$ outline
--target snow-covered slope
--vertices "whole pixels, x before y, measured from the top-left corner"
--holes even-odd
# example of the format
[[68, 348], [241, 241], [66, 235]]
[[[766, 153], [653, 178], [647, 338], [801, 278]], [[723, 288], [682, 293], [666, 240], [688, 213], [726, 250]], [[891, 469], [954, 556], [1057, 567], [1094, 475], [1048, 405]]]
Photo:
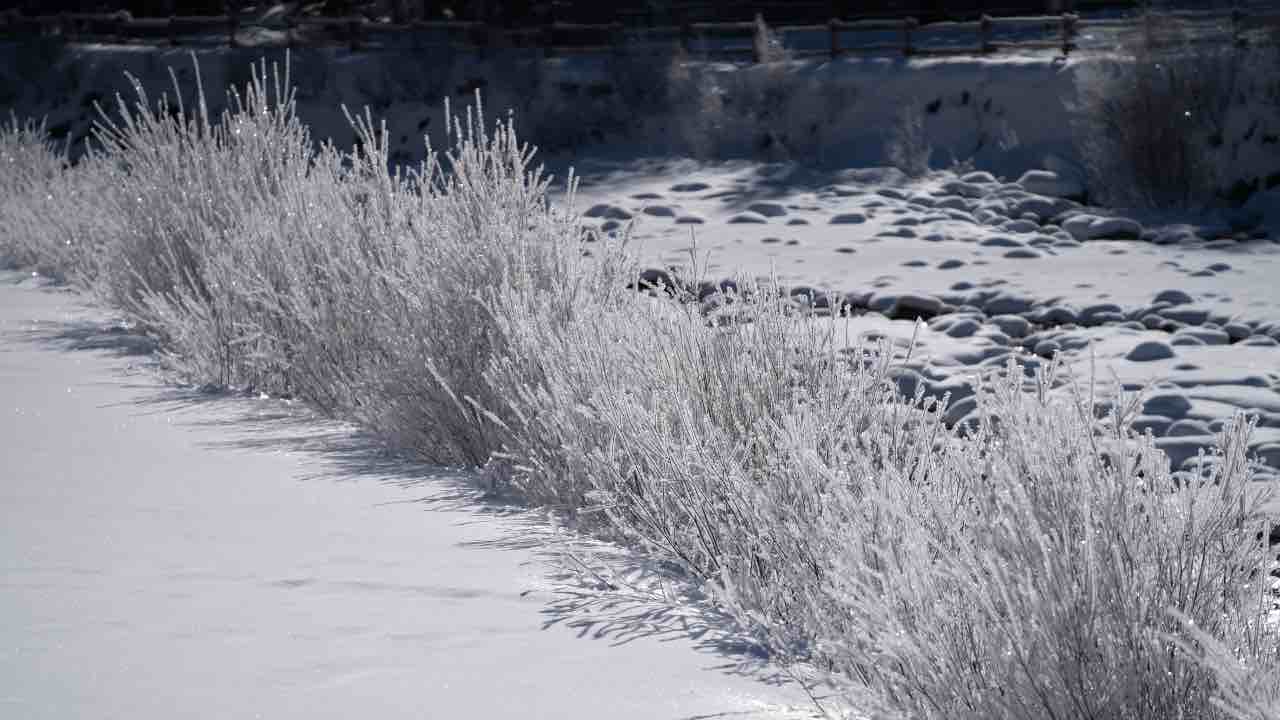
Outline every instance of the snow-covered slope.
[[35, 720], [61, 718], [569, 718], [810, 717], [804, 694], [729, 671], [751, 655], [729, 654], [697, 614], [682, 622], [625, 603], [612, 609], [556, 591], [572, 587], [548, 561], [551, 532], [535, 519], [466, 500], [452, 471], [400, 468], [368, 449], [348, 428], [317, 423], [278, 401], [214, 400], [167, 391], [146, 368], [145, 346], [127, 335], [109, 333], [101, 315], [85, 310], [76, 295], [17, 284], [11, 273], [0, 282], [0, 660], [0, 717]]
[[[830, 169], [886, 164], [895, 124], [906, 109], [918, 116], [934, 169], [960, 162], [1012, 180], [1027, 170], [1049, 167], [1079, 178], [1084, 173], [1071, 113], [1082, 73], [1105, 74], [1105, 42], [1065, 60], [1049, 52], [942, 58], [852, 57], [747, 65], [677, 57], [669, 51], [545, 59], [527, 50], [509, 50], [482, 57], [436, 49], [353, 52], [341, 47], [290, 50], [299, 114], [315, 138], [350, 148], [356, 137], [340, 109], [369, 107], [376, 118], [385, 119], [393, 161], [412, 164], [424, 155], [424, 134], [443, 147], [444, 99], [464, 106], [480, 91], [491, 117], [514, 111], [521, 138], [535, 145], [558, 167], [590, 158], [687, 157], [797, 162]], [[245, 85], [253, 62], [286, 63], [282, 48], [170, 47], [0, 42], [0, 116], [47, 117], [52, 135], [82, 144], [96, 119], [95, 102], [114, 113], [117, 92], [133, 103], [129, 72], [154, 96], [169, 87], [172, 67], [191, 107], [194, 103], [194, 56], [215, 113], [228, 103], [221, 88]], [[1272, 65], [1242, 65], [1231, 95], [1244, 104], [1222, 117], [1213, 152], [1224, 191], [1240, 181], [1258, 189], [1274, 186], [1280, 162]]]

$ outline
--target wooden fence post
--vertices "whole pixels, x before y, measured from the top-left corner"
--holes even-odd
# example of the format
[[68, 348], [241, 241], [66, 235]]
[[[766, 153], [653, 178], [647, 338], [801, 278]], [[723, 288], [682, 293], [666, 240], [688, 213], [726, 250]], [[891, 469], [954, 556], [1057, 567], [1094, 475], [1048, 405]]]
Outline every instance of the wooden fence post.
[[984, 55], [991, 53], [991, 42], [992, 20], [990, 16], [983, 14], [979, 21], [979, 37], [980, 53]]
[[555, 56], [554, 43], [555, 34], [554, 29], [554, 23], [549, 23], [542, 28], [541, 37], [541, 42], [543, 46], [543, 56], [549, 58]]
[[1072, 41], [1075, 34], [1075, 17], [1073, 14], [1064, 12], [1061, 19], [1062, 46], [1063, 56], [1068, 57], [1073, 45]]
[[347, 25], [349, 48], [350, 52], [357, 52], [360, 47], [360, 39], [361, 21], [358, 19], [349, 19]]
[[840, 52], [839, 31], [840, 21], [833, 17], [829, 22], [830, 44], [830, 60], [838, 59]]
[[919, 23], [917, 19], [913, 17], [908, 17], [903, 22], [903, 55], [910, 57], [914, 52], [912, 38], [913, 32]]
[[1233, 47], [1242, 48], [1247, 44], [1242, 34], [1243, 14], [1239, 7], [1233, 9], [1231, 13], [1232, 29], [1232, 37]]
[[228, 12], [229, 38], [229, 46], [233, 48], [237, 46], [237, 42], [236, 38], [239, 27], [239, 14], [236, 7], [231, 7]]
[[680, 44], [683, 51], [686, 55], [691, 54], [692, 50], [692, 45], [693, 33], [691, 24], [687, 21], [682, 23], [680, 31]]
[[179, 43], [177, 36], [175, 24], [175, 16], [171, 14], [168, 18], [167, 23], [167, 33], [170, 46], [177, 46]]

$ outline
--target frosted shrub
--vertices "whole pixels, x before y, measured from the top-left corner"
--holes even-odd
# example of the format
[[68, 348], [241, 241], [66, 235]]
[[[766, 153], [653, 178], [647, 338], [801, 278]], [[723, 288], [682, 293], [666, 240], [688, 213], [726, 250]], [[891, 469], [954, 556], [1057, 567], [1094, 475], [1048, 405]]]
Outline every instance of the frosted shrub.
[[43, 274], [85, 286], [99, 255], [96, 247], [107, 237], [114, 236], [120, 225], [119, 219], [103, 212], [102, 197], [113, 189], [101, 158], [88, 153], [75, 168], [68, 164], [67, 146], [49, 141], [43, 124], [20, 123], [15, 119], [0, 129], [0, 163], [4, 164], [0, 177], [0, 224], [6, 230], [0, 240], [0, 262], [32, 266]]
[[[311, 152], [308, 133], [294, 115], [287, 66], [282, 83], [278, 75], [272, 96], [265, 65], [241, 94], [232, 87], [232, 107], [215, 121], [208, 112], [197, 69], [197, 108], [183, 107], [180, 90], [174, 77], [175, 106], [165, 96], [153, 107], [140, 83], [134, 82], [137, 97], [132, 107], [117, 96], [117, 117], [105, 114], [96, 134], [110, 160], [97, 169], [108, 174], [113, 190], [103, 197], [104, 210], [120, 220], [120, 232], [106, 241], [93, 279], [100, 293], [152, 331], [172, 338], [181, 354], [205, 363], [213, 381], [226, 385], [234, 373], [228, 347], [239, 336], [232, 319], [219, 311], [220, 293], [208, 284], [203, 263], [219, 244], [232, 241], [243, 223], [264, 201], [299, 182], [306, 174]], [[199, 351], [186, 347], [195, 332], [203, 333], [207, 347]], [[199, 327], [185, 327], [179, 319], [188, 315], [201, 317]]]
[[[1214, 703], [1215, 681], [1200, 661], [1169, 638], [1185, 638], [1171, 609], [1212, 637], [1233, 639], [1261, 622], [1257, 573], [1265, 568], [1265, 546], [1257, 538], [1266, 523], [1244, 457], [1249, 426], [1239, 421], [1221, 436], [1218, 449], [1195, 478], [1172, 472], [1149, 438], [1135, 437], [1124, 428], [1136, 402], [1098, 426], [1088, 399], [1062, 400], [1050, 397], [1051, 379], [1042, 375], [1036, 392], [1023, 392], [1018, 368], [1009, 368], [1012, 381], [990, 383], [980, 397], [981, 429], [965, 441], [977, 462], [949, 466], [963, 489], [958, 508], [951, 497], [912, 508], [883, 496], [876, 500], [890, 516], [903, 519], [914, 542], [905, 548], [885, 544], [872, 565], [853, 557], [834, 576], [846, 609], [831, 626], [836, 666], [866, 684], [862, 701], [898, 716], [924, 718], [1224, 717]], [[1274, 632], [1252, 646], [1234, 646], [1248, 666], [1280, 671]]]
[[481, 464], [497, 449], [491, 428], [475, 421], [482, 407], [495, 406], [482, 374], [490, 358], [505, 345], [489, 301], [495, 288], [513, 285], [540, 288], [563, 286], [588, 294], [601, 285], [583, 283], [580, 264], [598, 261], [583, 257], [581, 234], [574, 216], [551, 211], [546, 194], [550, 180], [530, 164], [531, 152], [517, 142], [510, 122], [488, 133], [478, 107], [465, 120], [451, 123], [452, 149], [443, 154], [432, 153], [418, 170], [389, 176], [387, 136], [367, 115], [352, 120], [362, 140], [355, 154], [345, 157], [328, 148], [315, 157], [306, 179], [248, 215], [236, 242], [224, 244], [210, 266], [239, 314], [237, 348], [254, 348], [245, 358], [246, 379], [277, 379], [270, 389], [298, 394], [333, 413], [357, 419], [395, 445], [437, 462]]
[[12, 266], [36, 266], [47, 272], [60, 273], [67, 264], [66, 252], [56, 245], [44, 243], [46, 232], [38, 230], [57, 213], [60, 204], [54, 196], [61, 195], [68, 164], [66, 146], [59, 147], [48, 138], [45, 123], [21, 122], [13, 116], [8, 122], [0, 126], [0, 218], [4, 218], [7, 236], [0, 246], [0, 264]]
[[757, 13], [754, 19], [753, 50], [754, 59], [758, 63], [772, 63], [790, 60], [791, 56], [784, 46], [783, 41], [779, 34], [769, 27], [761, 14]]
[[[709, 159], [747, 158], [827, 164], [829, 152], [848, 134], [850, 125], [865, 122], [858, 104], [859, 90], [847, 77], [824, 71], [808, 71], [781, 60], [740, 67], [690, 62], [676, 54], [667, 64], [667, 71], [658, 84], [650, 83], [642, 93], [637, 87], [623, 86], [624, 114], [660, 152], [676, 152]], [[638, 117], [635, 107], [646, 109]]]
[[1236, 626], [1236, 637], [1226, 642], [1196, 627], [1190, 619], [1178, 615], [1182, 623], [1182, 636], [1172, 640], [1179, 650], [1193, 657], [1212, 674], [1217, 684], [1213, 700], [1224, 717], [1234, 720], [1280, 720], [1280, 663], [1276, 659], [1277, 650], [1274, 636], [1277, 619], [1273, 616], [1269, 635], [1265, 626], [1257, 623]]
[[1120, 57], [1090, 61], [1078, 66], [1076, 77], [1077, 98], [1072, 107], [1075, 138], [1089, 179], [1091, 194], [1106, 203], [1125, 206], [1199, 207], [1213, 202], [1226, 180], [1225, 158], [1216, 150], [1228, 142], [1226, 135], [1247, 72], [1252, 51], [1192, 41], [1180, 36], [1174, 19], [1149, 13], [1141, 31], [1128, 40]]
[[1245, 456], [1250, 425], [1234, 421], [1193, 471], [1173, 472], [1152, 441], [1127, 429], [1141, 403], [1123, 397], [1100, 422], [1092, 395], [1056, 393], [1053, 372], [1042, 370], [1030, 384], [1016, 364], [980, 383], [977, 425], [947, 428], [945, 401], [898, 395], [887, 349], [849, 346], [847, 317], [818, 314], [771, 283], [743, 281], [717, 317], [704, 316], [681, 288], [649, 294], [629, 290], [638, 272], [626, 239], [586, 243], [576, 216], [550, 204], [549, 183], [507, 120], [487, 129], [479, 107], [449, 124], [450, 146], [411, 171], [391, 170], [387, 133], [368, 113], [349, 117], [362, 142], [352, 153], [314, 147], [292, 113], [292, 95], [260, 66], [238, 104], [220, 118], [140, 102], [100, 131], [104, 150], [71, 169], [33, 126], [0, 131], [0, 156], [18, 170], [1, 176], [0, 219], [23, 239], [0, 238], [11, 256], [55, 263], [155, 334], [191, 381], [296, 395], [428, 460], [481, 466], [494, 489], [559, 510], [583, 528], [627, 541], [695, 578], [779, 661], [821, 673], [862, 713], [903, 719], [1272, 718], [1280, 673], [1277, 631], [1264, 623], [1267, 526]]
[[908, 104], [899, 110], [886, 143], [886, 157], [892, 165], [912, 177], [919, 177], [928, 173], [932, 147], [928, 140], [924, 125], [924, 116], [917, 104]]
[[[845, 319], [805, 319], [771, 287], [737, 299], [750, 323], [714, 326], [693, 312], [637, 295], [552, 333], [534, 313], [506, 315], [511, 354], [491, 368], [490, 377], [516, 421], [506, 426], [510, 438], [491, 471], [532, 497], [606, 518], [612, 530], [709, 581], [776, 652], [806, 655], [813, 628], [807, 624], [830, 607], [821, 593], [831, 561], [825, 524], [832, 505], [846, 502], [882, 456], [897, 457], [945, 432], [937, 418], [921, 433], [906, 432], [905, 426], [922, 418], [919, 407], [896, 401], [883, 356], [873, 353], [866, 364], [850, 367], [839, 350]], [[833, 457], [848, 457], [865, 472], [852, 477], [829, 465]], [[536, 307], [527, 298], [504, 307]], [[533, 377], [543, 378], [537, 387], [526, 384]]]
[[895, 396], [883, 354], [856, 352], [857, 363], [834, 351], [842, 320], [803, 321], [773, 293], [760, 292], [742, 300], [750, 324], [712, 327], [693, 314], [638, 298], [557, 330], [540, 322], [537, 311], [507, 316], [510, 353], [488, 373], [517, 422], [503, 425], [510, 438], [489, 471], [534, 499], [608, 520], [607, 528], [707, 581], [713, 593], [779, 659], [825, 669], [847, 693], [851, 706], [893, 717], [929, 718], [1154, 717], [1224, 717], [1215, 708], [1216, 680], [1199, 657], [1171, 649], [1187, 636], [1172, 609], [1217, 639], [1253, 632], [1254, 645], [1239, 645], [1249, 666], [1280, 670], [1275, 635], [1259, 634], [1261, 605], [1254, 573], [1265, 566], [1260, 498], [1253, 496], [1243, 455], [1248, 426], [1234, 425], [1196, 479], [1173, 473], [1149, 440], [1131, 435], [1122, 410], [1099, 426], [1089, 400], [1051, 397], [1052, 376], [1041, 375], [1032, 393], [1025, 393], [1016, 365], [984, 387], [979, 428], [967, 436], [945, 428], [945, 406]]
[[454, 124], [455, 147], [443, 156], [432, 155], [411, 182], [415, 204], [405, 223], [402, 245], [385, 247], [388, 259], [402, 253], [406, 264], [378, 278], [392, 289], [394, 303], [380, 307], [386, 324], [378, 344], [389, 361], [377, 379], [382, 404], [359, 412], [384, 430], [413, 435], [412, 447], [432, 455], [445, 448], [451, 461], [483, 464], [498, 447], [487, 424], [474, 422], [481, 409], [498, 406], [483, 377], [486, 366], [508, 341], [492, 305], [494, 294], [508, 287], [561, 291], [564, 303], [543, 309], [553, 321], [558, 313], [572, 313], [596, 291], [621, 292], [622, 279], [608, 275], [595, 279], [582, 268], [609, 264], [608, 248], [595, 247], [600, 258], [585, 258], [583, 236], [575, 216], [551, 210], [547, 193], [550, 180], [531, 164], [531, 151], [517, 142], [511, 123], [500, 123], [492, 135], [485, 132], [479, 110], [465, 123]]

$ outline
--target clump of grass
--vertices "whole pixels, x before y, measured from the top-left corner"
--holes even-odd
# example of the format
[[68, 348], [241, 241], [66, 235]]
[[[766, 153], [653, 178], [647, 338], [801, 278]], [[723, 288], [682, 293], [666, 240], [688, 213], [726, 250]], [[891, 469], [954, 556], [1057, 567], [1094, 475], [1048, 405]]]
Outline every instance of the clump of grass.
[[927, 174], [930, 168], [930, 160], [933, 150], [926, 133], [924, 115], [920, 108], [914, 103], [903, 106], [898, 112], [886, 143], [886, 156], [892, 165], [912, 177], [921, 177]]
[[[1231, 182], [1232, 164], [1238, 162], [1240, 149], [1228, 136], [1229, 129], [1248, 109], [1243, 101], [1252, 69], [1261, 70], [1262, 49], [1247, 50], [1217, 43], [1198, 42], [1187, 36], [1176, 16], [1148, 11], [1140, 20], [1138, 30], [1125, 39], [1117, 57], [1088, 62], [1077, 69], [1072, 119], [1078, 149], [1086, 170], [1091, 196], [1113, 205], [1145, 207], [1199, 207], [1219, 203], [1224, 184]], [[1258, 119], [1246, 118], [1245, 125]]]
[[50, 191], [62, 177], [68, 162], [65, 146], [60, 147], [48, 137], [46, 123], [30, 121], [21, 122], [12, 114], [9, 121], [0, 128], [0, 215], [9, 220], [11, 237], [0, 249], [0, 264], [11, 267], [32, 266], [40, 262], [47, 271], [54, 272], [58, 266], [67, 265], [38, 251], [31, 229], [45, 219], [40, 209], [54, 203]]

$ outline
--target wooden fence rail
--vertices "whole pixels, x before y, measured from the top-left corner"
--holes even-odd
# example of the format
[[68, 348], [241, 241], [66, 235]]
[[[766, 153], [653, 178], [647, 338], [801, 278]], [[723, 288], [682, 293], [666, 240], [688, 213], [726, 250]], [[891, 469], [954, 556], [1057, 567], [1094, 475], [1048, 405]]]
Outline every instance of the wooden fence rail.
[[[678, 45], [687, 53], [722, 58], [754, 57], [753, 37], [758, 27], [752, 22], [689, 23], [678, 27], [629, 28], [620, 23], [600, 24], [556, 23], [513, 31], [473, 22], [417, 21], [395, 24], [370, 21], [360, 17], [298, 17], [273, 27], [242, 24], [235, 15], [133, 19], [126, 13], [92, 14], [79, 13], [33, 16], [0, 12], [0, 36], [42, 36], [74, 41], [159, 42], [170, 44], [237, 44], [240, 33], [255, 29], [280, 31], [287, 46], [319, 46], [341, 44], [354, 51], [389, 46], [421, 48], [443, 46], [480, 51], [499, 46], [541, 49], [544, 54], [619, 52], [634, 41]], [[890, 19], [832, 20], [823, 25], [780, 26], [770, 29], [781, 34], [804, 32], [828, 34], [824, 48], [792, 51], [794, 56], [828, 56], [833, 59], [846, 55], [890, 52], [905, 55], [984, 54], [1016, 49], [1053, 49], [1066, 55], [1077, 48], [1076, 38], [1084, 30], [1127, 30], [1157, 36], [1167, 25], [1186, 26], [1199, 22], [1230, 23], [1232, 42], [1245, 45], [1244, 33], [1251, 29], [1280, 29], [1280, 13], [1246, 13], [1239, 11], [1182, 12], [1122, 19], [1088, 20], [1073, 14], [1013, 17], [982, 16], [978, 21], [921, 24], [914, 18]], [[923, 34], [973, 38], [973, 45], [953, 45], [943, 48], [923, 46], [919, 40]], [[1032, 39], [998, 40], [997, 32], [1021, 31], [1036, 36]], [[870, 42], [849, 42], [850, 37], [875, 38]], [[724, 47], [708, 47], [708, 40], [722, 41]]]

